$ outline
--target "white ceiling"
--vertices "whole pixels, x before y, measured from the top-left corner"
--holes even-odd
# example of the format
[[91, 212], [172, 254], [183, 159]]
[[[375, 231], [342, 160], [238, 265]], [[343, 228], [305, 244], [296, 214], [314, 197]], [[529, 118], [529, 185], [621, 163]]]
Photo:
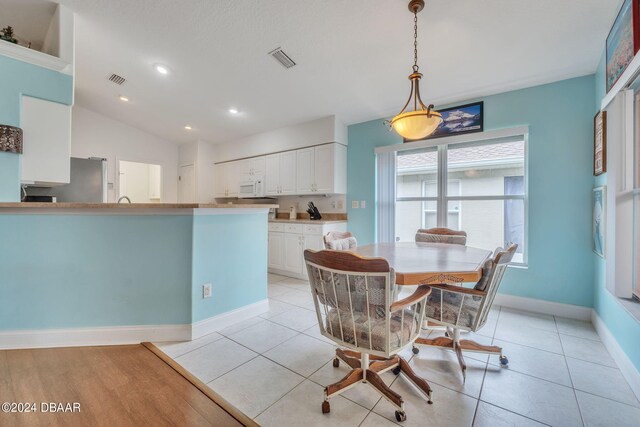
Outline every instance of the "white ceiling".
[[[411, 72], [413, 23], [404, 0], [60, 0], [76, 12], [76, 103], [178, 143], [198, 139], [216, 143], [333, 114], [349, 124], [392, 115], [403, 106], [409, 91], [407, 76]], [[594, 73], [620, 1], [586, 0], [428, 0], [425, 10], [419, 15], [419, 63], [424, 76], [423, 99], [438, 104]], [[298, 65], [287, 71], [266, 54], [280, 45]], [[106, 80], [112, 71], [127, 78], [127, 83], [121, 88]], [[172, 73], [162, 77], [152, 69], [155, 63], [168, 64]], [[227, 113], [229, 107], [238, 107], [243, 113], [234, 117]], [[118, 100], [120, 93], [132, 99], [127, 105]], [[195, 128], [191, 133], [182, 128], [188, 123]]]

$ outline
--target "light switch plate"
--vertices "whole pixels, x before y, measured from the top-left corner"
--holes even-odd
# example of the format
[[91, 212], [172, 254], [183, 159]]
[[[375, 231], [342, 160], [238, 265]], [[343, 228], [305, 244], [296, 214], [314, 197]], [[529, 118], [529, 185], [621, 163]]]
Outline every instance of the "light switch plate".
[[357, 200], [353, 200], [352, 203], [352, 209], [358, 209], [359, 207], [359, 201]]
[[366, 201], [364, 200], [363, 199], [360, 203], [360, 207], [363, 209], [366, 208]]

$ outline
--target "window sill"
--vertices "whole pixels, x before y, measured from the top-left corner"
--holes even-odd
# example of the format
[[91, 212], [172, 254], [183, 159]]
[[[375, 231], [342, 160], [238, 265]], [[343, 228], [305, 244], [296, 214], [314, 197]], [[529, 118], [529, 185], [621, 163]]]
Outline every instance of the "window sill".
[[640, 322], [640, 301], [630, 298], [626, 298], [614, 297], [631, 316], [638, 322]]

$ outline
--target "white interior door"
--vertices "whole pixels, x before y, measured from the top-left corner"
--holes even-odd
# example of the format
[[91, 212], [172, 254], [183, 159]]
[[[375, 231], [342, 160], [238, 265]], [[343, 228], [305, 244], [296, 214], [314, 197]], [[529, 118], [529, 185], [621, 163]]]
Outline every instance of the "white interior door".
[[180, 167], [178, 181], [178, 194], [180, 203], [196, 203], [196, 198], [195, 173], [195, 169], [194, 165], [186, 165]]

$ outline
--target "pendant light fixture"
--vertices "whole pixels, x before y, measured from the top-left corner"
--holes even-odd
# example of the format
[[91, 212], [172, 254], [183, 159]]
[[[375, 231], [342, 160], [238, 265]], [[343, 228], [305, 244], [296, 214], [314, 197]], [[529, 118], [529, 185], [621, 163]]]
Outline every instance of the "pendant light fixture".
[[[419, 71], [419, 67], [417, 61], [417, 21], [417, 15], [424, 7], [424, 0], [411, 0], [408, 6], [409, 10], [414, 14], [414, 60], [413, 71], [408, 77], [411, 82], [411, 91], [409, 97], [402, 111], [389, 122], [391, 127], [399, 134], [407, 140], [413, 140], [425, 138], [435, 131], [442, 121], [441, 114], [433, 109], [433, 104], [426, 106], [420, 98], [419, 82], [423, 75]], [[408, 110], [412, 105], [414, 110]]]

